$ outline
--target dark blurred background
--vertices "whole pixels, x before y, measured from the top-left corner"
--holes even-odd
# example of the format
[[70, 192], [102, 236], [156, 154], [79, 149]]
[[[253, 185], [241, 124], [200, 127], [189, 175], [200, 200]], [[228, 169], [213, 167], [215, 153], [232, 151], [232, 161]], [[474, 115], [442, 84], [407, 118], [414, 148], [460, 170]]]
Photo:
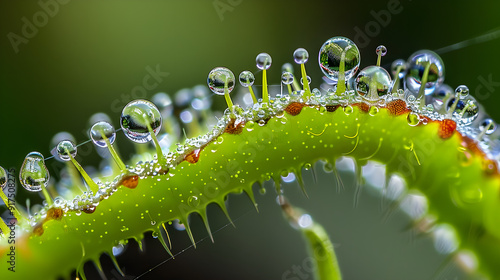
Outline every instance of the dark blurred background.
[[[382, 64], [401, 58], [405, 59], [414, 51], [425, 48], [433, 50], [483, 34], [500, 26], [498, 1], [312, 1], [209, 0], [205, 1], [96, 1], [43, 0], [39, 1], [0, 1], [0, 107], [1, 132], [0, 141], [0, 166], [19, 169], [25, 155], [34, 150], [49, 156], [50, 140], [59, 131], [69, 131], [79, 143], [87, 140], [88, 118], [96, 112], [106, 112], [117, 124], [121, 107], [136, 97], [147, 98], [160, 91], [172, 94], [179, 89], [205, 83], [208, 72], [216, 66], [225, 66], [237, 73], [247, 69], [255, 72], [255, 56], [261, 52], [268, 52], [274, 60], [269, 75], [270, 83], [279, 83], [281, 64], [292, 61], [292, 52], [299, 47], [307, 48], [311, 56], [307, 68], [314, 87], [319, 86], [321, 77], [316, 57], [319, 48], [326, 39], [339, 34], [355, 40], [361, 51], [361, 67], [375, 64], [375, 47], [383, 43], [389, 50]], [[207, 246], [208, 256], [196, 251], [188, 253], [221, 262], [233, 261], [240, 265], [238, 274], [229, 274], [210, 264], [202, 267], [215, 273], [204, 279], [253, 279], [258, 278], [273, 279], [284, 270], [276, 264], [291, 252], [282, 251], [271, 259], [267, 251], [286, 250], [297, 253], [299, 261], [306, 257], [298, 233], [280, 249], [265, 248], [282, 241], [283, 236], [274, 236], [271, 223], [281, 224], [287, 230], [282, 220], [262, 219], [263, 214], [252, 213], [241, 218], [247, 226], [225, 229], [221, 235], [235, 235], [235, 242], [228, 252], [221, 253], [225, 238], [217, 238], [223, 241]], [[468, 85], [473, 95], [479, 88], [481, 95], [479, 100], [496, 120], [500, 120], [500, 112], [496, 106], [500, 100], [499, 39], [442, 54], [446, 69], [445, 82], [454, 88], [461, 84]], [[388, 263], [385, 269], [391, 271], [393, 266], [402, 266], [402, 273], [408, 272], [408, 277], [384, 278], [358, 275], [370, 262], [355, 263], [362, 253], [353, 253], [349, 279], [421, 279], [404, 268], [414, 261], [397, 264]], [[193, 262], [176, 260], [163, 267], [162, 275], [182, 271], [177, 275], [189, 275], [199, 265]], [[161, 73], [153, 89], [137, 91], [153, 68]], [[79, 158], [83, 165], [95, 164], [98, 157], [88, 156]], [[262, 197], [273, 212], [279, 213], [272, 203], [273, 195]], [[363, 207], [353, 210], [350, 203], [352, 196], [347, 195], [346, 212], [359, 212]], [[371, 213], [375, 225], [384, 228], [379, 215]], [[248, 237], [242, 237], [246, 227], [258, 229]], [[135, 267], [138, 271], [151, 268], [156, 261], [150, 261], [144, 266]], [[223, 258], [240, 252], [247, 257], [245, 262], [236, 257]], [[357, 222], [352, 216], [341, 227], [351, 226]], [[267, 241], [263, 249], [254, 249], [255, 243]], [[299, 262], [294, 260], [280, 264], [285, 268]], [[117, 143], [128, 141], [120, 134]], [[374, 256], [384, 253], [367, 250]], [[225, 106], [221, 98], [216, 106]], [[366, 205], [379, 203], [369, 199]], [[484, 80], [495, 82], [485, 86]], [[261, 277], [253, 273], [263, 270]]]

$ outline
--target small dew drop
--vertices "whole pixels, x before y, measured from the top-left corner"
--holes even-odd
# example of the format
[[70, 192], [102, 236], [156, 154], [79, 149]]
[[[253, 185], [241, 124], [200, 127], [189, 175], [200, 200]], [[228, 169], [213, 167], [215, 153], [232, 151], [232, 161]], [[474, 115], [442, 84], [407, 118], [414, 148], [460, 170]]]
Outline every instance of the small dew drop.
[[376, 49], [376, 54], [381, 56], [385, 56], [387, 53], [387, 48], [383, 45], [379, 45]]
[[198, 207], [200, 204], [200, 199], [196, 196], [190, 196], [188, 199], [188, 205], [192, 207]]
[[307, 62], [309, 57], [309, 55], [306, 49], [302, 48], [299, 48], [295, 50], [293, 54], [294, 60], [297, 64], [303, 64]]
[[64, 161], [68, 161], [72, 158], [70, 157], [75, 157], [77, 153], [77, 148], [75, 144], [72, 141], [68, 140], [64, 140], [60, 142], [59, 143], [56, 148], [59, 158]]
[[20, 170], [19, 177], [21, 183], [26, 190], [33, 192], [37, 192], [42, 190], [42, 186], [46, 188], [49, 182], [50, 176], [47, 168], [46, 168], [43, 155], [38, 152], [30, 152], [24, 160]]
[[248, 131], [253, 131], [253, 130], [255, 126], [255, 122], [253, 121], [249, 121], [245, 123], [245, 127], [247, 130]]
[[310, 170], [312, 167], [311, 163], [305, 163], [303, 166], [304, 169], [306, 170]]
[[281, 78], [282, 82], [287, 85], [292, 84], [294, 79], [294, 75], [291, 73], [286, 71], [282, 73]]
[[371, 106], [369, 110], [369, 115], [374, 116], [378, 114], [379, 110], [380, 109], [376, 106]]
[[482, 121], [479, 126], [480, 130], [483, 131], [486, 129], [485, 134], [491, 135], [489, 134], [491, 134], [495, 131], [497, 126], [495, 122], [491, 119], [487, 118]]
[[122, 129], [127, 138], [137, 143], [145, 143], [151, 141], [152, 137], [148, 127], [150, 127], [155, 135], [158, 135], [161, 127], [162, 121], [161, 115], [157, 107], [151, 101], [139, 99], [132, 101], [125, 106], [121, 113], [120, 124]]
[[261, 70], [265, 70], [269, 69], [272, 63], [272, 60], [270, 55], [266, 53], [260, 53], [256, 58], [256, 64], [257, 68]]
[[107, 144], [103, 137], [105, 137], [109, 140], [110, 144], [114, 143], [116, 139], [116, 133], [114, 128], [110, 123], [103, 121], [99, 121], [93, 125], [90, 131], [90, 136], [94, 144], [99, 147], [107, 147]]
[[407, 121], [410, 126], [415, 126], [419, 124], [420, 120], [419, 114], [412, 112], [407, 116]]
[[255, 80], [254, 74], [252, 72], [248, 71], [244, 71], [240, 73], [239, 78], [240, 84], [244, 87], [249, 87], [253, 85]]

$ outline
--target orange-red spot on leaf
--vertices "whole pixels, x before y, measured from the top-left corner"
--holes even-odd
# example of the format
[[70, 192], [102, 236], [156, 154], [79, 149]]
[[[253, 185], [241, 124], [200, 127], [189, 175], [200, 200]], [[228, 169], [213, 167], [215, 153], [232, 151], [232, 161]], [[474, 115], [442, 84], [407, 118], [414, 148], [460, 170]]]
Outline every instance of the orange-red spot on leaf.
[[41, 236], [44, 232], [43, 225], [43, 221], [42, 223], [38, 223], [33, 229], [33, 234], [37, 236]]
[[87, 205], [81, 210], [84, 212], [88, 214], [93, 214], [91, 213], [95, 212], [96, 208], [95, 206], [91, 206]]
[[391, 115], [397, 116], [411, 112], [411, 110], [407, 108], [407, 105], [405, 101], [400, 99], [397, 99], [388, 103], [387, 103], [386, 107]]
[[368, 104], [361, 102], [362, 103], [358, 103], [352, 104], [359, 107], [361, 111], [367, 113], [369, 111], [370, 107]]
[[132, 175], [128, 176], [124, 176], [121, 181], [121, 185], [122, 185], [128, 188], [133, 189], [138, 185], [139, 176], [137, 175]]
[[450, 119], [445, 119], [439, 123], [438, 134], [442, 139], [447, 139], [451, 137], [455, 131], [456, 129], [456, 122]]
[[306, 106], [305, 104], [297, 102], [292, 102], [286, 107], [285, 111], [289, 114], [293, 116], [299, 115], [301, 111], [304, 106]]
[[238, 122], [237, 124], [235, 119], [231, 119], [229, 123], [227, 125], [224, 131], [225, 133], [234, 134], [238, 134], [242, 132], [244, 124], [244, 122]]
[[50, 208], [47, 212], [46, 219], [44, 220], [60, 220], [63, 216], [64, 213], [62, 209], [60, 208]]
[[327, 105], [325, 106], [327, 111], [330, 112], [335, 112], [340, 105]]
[[193, 151], [186, 155], [184, 159], [190, 163], [193, 164], [198, 162], [200, 155], [201, 150], [199, 149], [197, 149]]

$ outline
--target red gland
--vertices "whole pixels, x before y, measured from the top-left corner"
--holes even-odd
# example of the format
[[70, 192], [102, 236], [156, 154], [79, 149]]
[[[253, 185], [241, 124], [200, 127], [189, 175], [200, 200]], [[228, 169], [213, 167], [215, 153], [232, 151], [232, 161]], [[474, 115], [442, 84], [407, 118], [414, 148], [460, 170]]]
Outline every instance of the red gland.
[[327, 111], [330, 112], [335, 112], [338, 107], [340, 107], [340, 105], [327, 105], [325, 106]]
[[139, 176], [137, 175], [133, 175], [131, 176], [127, 176], [122, 178], [121, 185], [122, 185], [128, 188], [133, 189], [138, 185]]
[[63, 216], [64, 213], [62, 209], [60, 208], [50, 208], [47, 212], [46, 219], [44, 220], [60, 220]]
[[286, 107], [285, 111], [289, 114], [293, 116], [299, 115], [301, 111], [304, 106], [306, 106], [305, 104], [297, 102], [292, 102]]
[[451, 137], [455, 131], [456, 129], [456, 122], [450, 119], [445, 119], [439, 123], [438, 134], [442, 139], [447, 139]]
[[389, 102], [386, 106], [389, 111], [390, 114], [396, 116], [397, 116], [410, 112], [411, 110], [407, 108], [407, 105], [405, 101], [400, 99], [396, 99], [396, 100]]
[[235, 119], [231, 119], [229, 123], [227, 125], [224, 131], [225, 133], [234, 134], [239, 134], [242, 132], [244, 124], [244, 122], [242, 122], [236, 123], [236, 121]]
[[198, 162], [200, 155], [200, 149], [197, 149], [193, 151], [186, 155], [184, 159], [190, 163], [193, 164]]

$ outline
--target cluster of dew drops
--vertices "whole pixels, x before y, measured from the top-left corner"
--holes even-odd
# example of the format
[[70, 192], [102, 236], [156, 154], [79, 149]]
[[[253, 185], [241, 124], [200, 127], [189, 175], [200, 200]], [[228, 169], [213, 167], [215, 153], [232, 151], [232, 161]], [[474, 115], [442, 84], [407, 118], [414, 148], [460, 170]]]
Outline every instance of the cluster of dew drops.
[[[454, 90], [444, 83], [444, 65], [439, 55], [429, 50], [423, 50], [413, 53], [407, 61], [400, 59], [394, 61], [391, 66], [392, 77], [380, 64], [380, 58], [388, 53], [384, 46], [376, 47], [377, 65], [367, 66], [359, 72], [360, 54], [356, 44], [347, 38], [338, 36], [329, 39], [320, 48], [318, 58], [320, 68], [324, 74], [320, 88], [308, 89], [312, 79], [305, 74], [305, 65], [310, 57], [306, 49], [300, 48], [293, 53], [294, 62], [301, 66], [303, 77], [298, 79], [294, 76], [292, 64], [286, 63], [281, 70], [281, 89], [272, 96], [267, 95], [266, 71], [271, 68], [272, 58], [268, 53], [261, 53], [256, 58], [256, 67], [263, 72], [262, 98], [256, 98], [252, 88], [256, 79], [251, 71], [241, 71], [238, 79], [245, 92], [240, 102], [245, 108], [233, 104], [229, 95], [235, 87], [236, 79], [230, 69], [223, 67], [214, 68], [208, 75], [208, 88], [217, 95], [224, 95], [229, 106], [218, 120], [211, 110], [212, 97], [204, 86], [181, 90], [175, 94], [173, 102], [166, 93], [159, 93], [153, 96], [152, 101], [140, 99], [132, 101], [125, 106], [121, 114], [120, 125], [126, 137], [136, 143], [147, 143], [151, 141], [162, 150], [170, 150], [171, 145], [183, 139], [181, 126], [195, 132], [200, 123], [212, 127], [210, 132], [200, 136], [186, 135], [184, 146], [180, 144], [165, 156], [168, 168], [174, 168], [183, 153], [199, 148], [213, 140], [222, 141], [221, 135], [229, 122], [242, 123], [249, 132], [256, 125], [266, 125], [264, 120], [276, 115], [286, 122], [283, 111], [292, 101], [318, 106], [324, 113], [326, 105], [341, 105], [346, 113], [352, 111], [351, 104], [363, 102], [371, 106], [369, 113], [374, 115], [389, 102], [402, 98], [413, 112], [408, 117], [408, 125], [426, 124], [427, 118], [434, 120], [453, 119], [457, 124], [457, 130], [463, 134], [478, 140], [480, 148], [495, 161], [500, 157], [500, 135], [493, 120], [487, 116], [481, 106], [469, 93], [469, 89], [462, 85]], [[117, 182], [95, 183], [75, 159], [78, 150], [73, 137], [66, 133], [59, 136], [52, 152], [56, 160], [70, 162], [79, 170], [85, 181], [83, 194], [74, 197], [72, 201], [65, 201], [65, 188], [58, 188], [59, 196], [52, 200], [45, 189], [49, 185], [50, 177], [43, 154], [36, 152], [29, 153], [24, 160], [18, 176], [22, 186], [30, 192], [43, 192], [46, 198], [44, 207], [30, 219], [33, 223], [45, 214], [48, 204], [80, 213], [83, 207], [96, 207], [100, 201], [109, 197], [116, 189]], [[89, 135], [99, 154], [107, 160], [107, 169], [111, 166], [110, 162], [114, 160], [123, 172], [145, 173], [144, 165], [139, 164], [134, 167], [124, 166], [112, 145], [116, 139], [116, 131], [107, 115], [100, 113], [94, 116]], [[6, 171], [0, 166], [0, 183], [5, 190]], [[178, 109], [182, 126], [172, 116]], [[159, 135], [164, 126], [166, 131]]]
[[[392, 78], [387, 70], [380, 66], [381, 57], [387, 55], [387, 48], [382, 45], [375, 48], [378, 58], [377, 65], [368, 66], [359, 71], [360, 61], [360, 53], [355, 43], [347, 38], [338, 36], [327, 40], [320, 48], [318, 58], [320, 68], [324, 74], [323, 81], [320, 87], [311, 90], [311, 95], [307, 97], [303, 77], [298, 79], [294, 76], [292, 65], [288, 63], [282, 66], [281, 83], [281, 91], [268, 101], [260, 99], [256, 102], [246, 102], [250, 107], [244, 111], [238, 105], [226, 109], [226, 118], [233, 112], [237, 117], [241, 117], [251, 129], [256, 119], [260, 125], [266, 124], [261, 120], [272, 115], [277, 115], [292, 102], [298, 102], [310, 105], [319, 105], [320, 111], [327, 105], [341, 105], [346, 113], [352, 111], [351, 104], [364, 103], [370, 106], [369, 114], [374, 115], [388, 103], [397, 99], [404, 100], [411, 111], [407, 118], [409, 126], [426, 125], [429, 119], [439, 121], [450, 118], [456, 122], [458, 130], [461, 134], [477, 140], [480, 148], [492, 159], [498, 161], [500, 157], [500, 131], [496, 130], [497, 125], [486, 113], [479, 102], [469, 94], [468, 86], [460, 85], [455, 89], [444, 83], [445, 73], [444, 63], [439, 55], [429, 50], [421, 50], [414, 53], [406, 60], [397, 59], [391, 65]], [[235, 75], [226, 67], [217, 67], [210, 72], [207, 83], [214, 94], [227, 95], [234, 89]], [[270, 54], [262, 53], [256, 57], [257, 68], [264, 71], [270, 68], [272, 61]], [[251, 71], [242, 71], [238, 78], [242, 86], [251, 90], [255, 77]], [[308, 61], [309, 57], [307, 50], [300, 48], [293, 53], [294, 62], [302, 66]], [[338, 83], [345, 83], [345, 91], [337, 91]], [[308, 89], [312, 78], [305, 76]], [[298, 87], [297, 79], [304, 88]], [[340, 71], [342, 60], [344, 72]]]

